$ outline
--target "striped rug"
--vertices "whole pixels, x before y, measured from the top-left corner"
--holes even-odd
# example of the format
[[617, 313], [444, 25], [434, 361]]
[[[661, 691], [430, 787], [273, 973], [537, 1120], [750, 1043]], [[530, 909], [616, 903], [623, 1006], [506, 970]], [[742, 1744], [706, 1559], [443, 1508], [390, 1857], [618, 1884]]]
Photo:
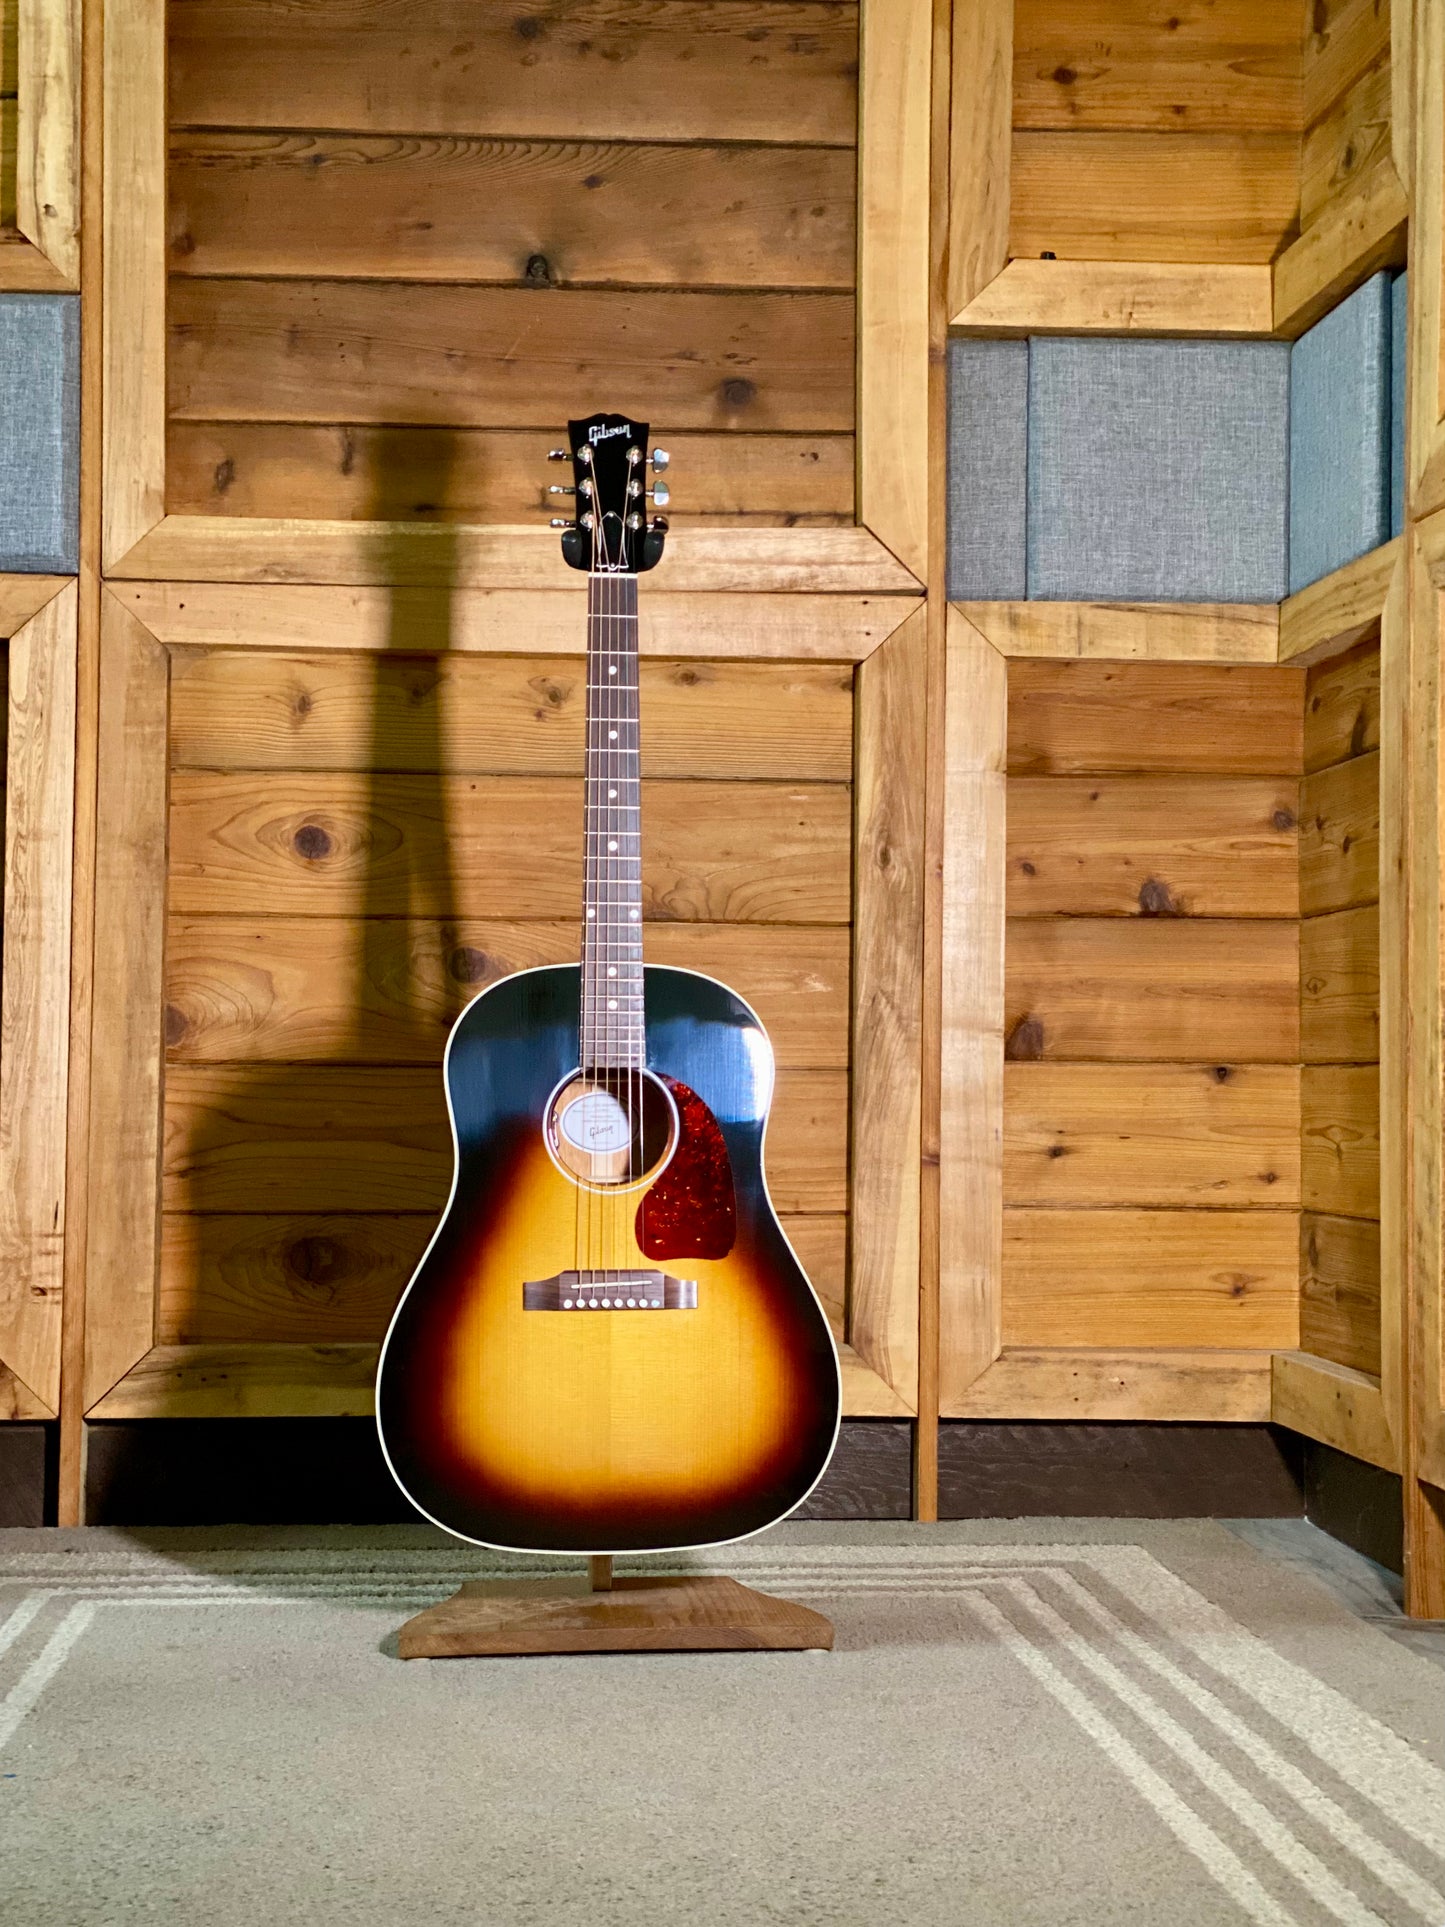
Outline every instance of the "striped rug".
[[1037, 1527], [938, 1533], [799, 1527], [689, 1563], [806, 1601], [834, 1617], [836, 1652], [402, 1664], [393, 1657], [396, 1625], [468, 1578], [556, 1569], [535, 1561], [488, 1559], [425, 1533], [0, 1534], [0, 1892], [6, 1920], [68, 1927], [139, 1922], [636, 1923], [1026, 1923], [1445, 1927], [1445, 1670], [1362, 1621], [1315, 1581], [1215, 1526]]

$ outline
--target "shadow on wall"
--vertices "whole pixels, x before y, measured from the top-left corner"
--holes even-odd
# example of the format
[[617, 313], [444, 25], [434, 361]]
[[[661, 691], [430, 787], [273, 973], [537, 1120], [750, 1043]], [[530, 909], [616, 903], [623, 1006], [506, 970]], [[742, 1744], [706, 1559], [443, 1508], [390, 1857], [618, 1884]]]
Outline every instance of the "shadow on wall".
[[[166, 1216], [158, 1333], [160, 1343], [374, 1347], [447, 1199], [452, 1158], [440, 1066], [449, 1025], [494, 968], [460, 924], [448, 832], [445, 651], [451, 648], [456, 549], [433, 505], [448, 502], [456, 438], [443, 430], [427, 434], [428, 470], [419, 473], [415, 430], [380, 434], [368, 514], [379, 524], [376, 578], [390, 586], [385, 646], [374, 652], [271, 659], [248, 693], [257, 710], [290, 712], [297, 750], [291, 769], [256, 773], [242, 800], [275, 805], [248, 820], [295, 864], [316, 908], [248, 904], [251, 955], [232, 918], [213, 919], [214, 967], [187, 970], [199, 998], [242, 983], [250, 1009], [223, 1013], [224, 1062], [206, 1044], [209, 1012], [175, 1010], [168, 1070]], [[94, 1455], [91, 1516], [141, 1522], [217, 1516], [214, 1493], [190, 1497], [186, 1467], [144, 1447], [146, 1492], [137, 1491], [118, 1439]], [[254, 1520], [335, 1516], [337, 1466], [295, 1467], [297, 1482], [332, 1492], [320, 1513], [280, 1490], [260, 1437], [253, 1471], [237, 1467], [238, 1490], [222, 1516]], [[384, 1476], [357, 1464], [358, 1517], [415, 1517]], [[364, 1410], [370, 1361], [360, 1352], [318, 1362], [318, 1381], [348, 1377], [361, 1391], [350, 1410]], [[408, 525], [437, 518], [439, 531], [421, 583]]]

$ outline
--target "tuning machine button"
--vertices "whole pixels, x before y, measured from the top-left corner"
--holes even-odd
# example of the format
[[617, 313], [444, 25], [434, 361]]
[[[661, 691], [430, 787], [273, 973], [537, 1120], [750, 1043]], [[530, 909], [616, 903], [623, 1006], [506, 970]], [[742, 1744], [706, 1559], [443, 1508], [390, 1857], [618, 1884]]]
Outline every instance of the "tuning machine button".
[[564, 485], [549, 485], [547, 491], [551, 495], [571, 496], [576, 494], [575, 487]]
[[670, 501], [670, 488], [665, 481], [659, 480], [653, 488], [647, 491], [648, 496], [658, 508], [666, 507]]
[[670, 454], [666, 449], [654, 448], [651, 459], [652, 466], [655, 471], [660, 472], [668, 467], [670, 460]]
[[554, 529], [560, 529], [564, 530], [575, 528], [576, 523], [568, 518], [550, 518], [549, 526]]
[[565, 448], [556, 448], [549, 451], [547, 457], [548, 461], [564, 461], [570, 459], [570, 451]]

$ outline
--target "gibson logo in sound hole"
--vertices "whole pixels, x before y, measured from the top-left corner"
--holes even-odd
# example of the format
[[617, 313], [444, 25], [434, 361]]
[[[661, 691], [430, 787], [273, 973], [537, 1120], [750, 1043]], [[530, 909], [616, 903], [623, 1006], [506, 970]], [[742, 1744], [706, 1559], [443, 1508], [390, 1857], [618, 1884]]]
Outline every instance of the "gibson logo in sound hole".
[[677, 1108], [671, 1096], [656, 1076], [641, 1070], [600, 1069], [574, 1073], [552, 1094], [546, 1117], [545, 1134], [552, 1157], [569, 1176], [591, 1185], [630, 1187], [650, 1182], [670, 1157], [677, 1135]]

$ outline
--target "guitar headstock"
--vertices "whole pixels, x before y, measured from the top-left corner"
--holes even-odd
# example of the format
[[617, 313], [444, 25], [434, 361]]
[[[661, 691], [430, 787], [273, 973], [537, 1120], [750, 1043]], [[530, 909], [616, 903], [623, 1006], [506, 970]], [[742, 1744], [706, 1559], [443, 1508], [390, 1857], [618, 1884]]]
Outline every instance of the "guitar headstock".
[[663, 508], [671, 493], [662, 476], [670, 461], [666, 450], [654, 449], [649, 457], [654, 479], [649, 487], [648, 424], [622, 415], [600, 413], [568, 424], [569, 448], [552, 450], [550, 460], [572, 460], [574, 485], [552, 485], [548, 493], [575, 496], [575, 518], [553, 518], [552, 526], [562, 530], [562, 554], [571, 567], [592, 573], [639, 573], [654, 567], [661, 557], [668, 525], [665, 519], [649, 514], [648, 501]]

